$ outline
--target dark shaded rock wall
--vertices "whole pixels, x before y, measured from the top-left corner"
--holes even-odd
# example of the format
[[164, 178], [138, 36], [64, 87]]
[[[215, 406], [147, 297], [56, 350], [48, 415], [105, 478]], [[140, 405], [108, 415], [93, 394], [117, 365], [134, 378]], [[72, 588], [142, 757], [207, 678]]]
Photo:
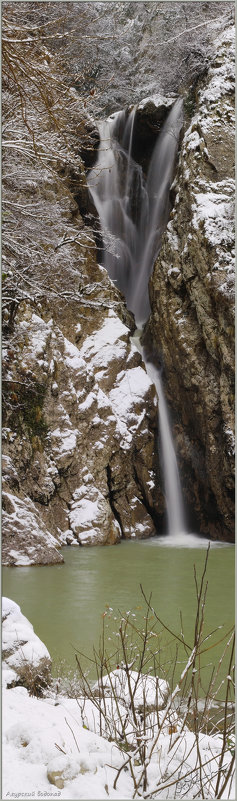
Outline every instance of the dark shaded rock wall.
[[199, 527], [200, 531], [214, 538], [232, 541], [234, 537], [234, 264], [234, 28], [230, 26], [216, 39], [216, 54], [206, 78], [199, 83], [194, 100], [196, 104], [195, 113], [183, 139], [178, 170], [171, 192], [173, 208], [150, 284], [152, 312], [146, 334], [146, 343], [155, 350], [157, 360], [163, 363], [167, 398], [172, 408], [175, 438], [184, 495], [190, 510], [190, 522]]

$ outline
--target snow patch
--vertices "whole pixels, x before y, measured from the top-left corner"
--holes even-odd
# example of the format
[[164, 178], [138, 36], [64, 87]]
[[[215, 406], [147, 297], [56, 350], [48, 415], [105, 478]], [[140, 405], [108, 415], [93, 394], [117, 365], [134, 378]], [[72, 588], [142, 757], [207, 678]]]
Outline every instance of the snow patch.
[[195, 193], [195, 202], [192, 206], [193, 214], [193, 226], [197, 231], [201, 223], [204, 229], [205, 235], [212, 246], [223, 245], [227, 246], [234, 245], [233, 214], [233, 198], [230, 198], [226, 193], [218, 192], [208, 191]]
[[114, 313], [110, 309], [108, 316], [105, 320], [102, 327], [93, 335], [87, 337], [82, 346], [80, 353], [86, 361], [90, 360], [94, 366], [104, 368], [113, 360], [124, 359], [126, 353], [126, 349], [129, 336], [129, 330]]
[[46, 659], [50, 662], [50, 655], [46, 647], [35, 633], [32, 625], [28, 620], [21, 612], [19, 605], [4, 596], [2, 599], [2, 653], [4, 661], [4, 668], [16, 670], [26, 663], [31, 665], [38, 666], [42, 660]]

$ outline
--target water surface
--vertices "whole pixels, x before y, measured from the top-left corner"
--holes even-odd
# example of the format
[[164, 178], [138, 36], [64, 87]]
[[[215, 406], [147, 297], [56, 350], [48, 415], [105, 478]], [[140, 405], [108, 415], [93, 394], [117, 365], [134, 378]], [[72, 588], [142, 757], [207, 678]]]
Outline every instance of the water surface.
[[[91, 655], [93, 645], [98, 643], [104, 612], [107, 611], [106, 622], [109, 634], [118, 627], [119, 609], [122, 613], [130, 611], [139, 616], [143, 615], [145, 608], [140, 589], [141, 583], [146, 594], [152, 593], [152, 605], [161, 619], [176, 633], [180, 633], [180, 610], [182, 611], [183, 629], [186, 642], [192, 645], [195, 618], [196, 598], [193, 567], [195, 563], [198, 577], [201, 577], [206, 553], [205, 543], [190, 536], [190, 543], [196, 547], [174, 547], [170, 538], [160, 540], [156, 538], [146, 541], [124, 541], [118, 546], [86, 548], [78, 547], [66, 547], [62, 550], [66, 564], [42, 567], [3, 568], [3, 594], [18, 602], [23, 613], [32, 623], [36, 632], [49, 649], [54, 663], [54, 673], [58, 672], [60, 660], [65, 660], [65, 671], [75, 667], [75, 649]], [[206, 633], [223, 624], [225, 631], [232, 626], [234, 618], [234, 546], [212, 546], [210, 550], [207, 573], [208, 587], [206, 607]], [[205, 655], [205, 665], [212, 660], [216, 665], [223, 648], [223, 643]], [[185, 535], [179, 542], [182, 546], [190, 535]], [[217, 640], [221, 639], [222, 631], [215, 635]]]

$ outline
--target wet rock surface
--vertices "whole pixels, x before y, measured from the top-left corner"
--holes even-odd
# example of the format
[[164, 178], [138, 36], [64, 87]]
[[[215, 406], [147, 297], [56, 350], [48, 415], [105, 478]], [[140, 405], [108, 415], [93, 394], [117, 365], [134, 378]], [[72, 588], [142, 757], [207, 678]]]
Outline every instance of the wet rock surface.
[[195, 515], [189, 519], [199, 526], [201, 532], [214, 538], [232, 541], [234, 537], [234, 267], [234, 182], [233, 178], [234, 156], [234, 64], [233, 41], [234, 29], [230, 25], [216, 41], [216, 54], [206, 78], [197, 86], [195, 113], [183, 139], [178, 170], [172, 189], [173, 208], [150, 284], [152, 312], [145, 338], [157, 360], [164, 365], [164, 377], [167, 398], [172, 408], [175, 438], [184, 496]]

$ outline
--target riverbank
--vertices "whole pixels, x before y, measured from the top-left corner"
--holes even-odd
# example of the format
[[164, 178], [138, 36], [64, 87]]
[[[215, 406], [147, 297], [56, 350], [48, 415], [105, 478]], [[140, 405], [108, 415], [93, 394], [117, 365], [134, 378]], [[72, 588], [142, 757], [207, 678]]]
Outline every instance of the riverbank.
[[[205, 786], [205, 798], [215, 798], [217, 786], [221, 789], [224, 783], [228, 798], [234, 799], [232, 739], [228, 738], [228, 746], [220, 732], [210, 735], [201, 729], [194, 731], [188, 727], [186, 717], [177, 712], [175, 702], [179, 696], [182, 682], [195, 663], [194, 650], [189, 656], [178, 683], [172, 691], [168, 683], [153, 676], [132, 670], [132, 666], [116, 668], [109, 674], [104, 673], [99, 681], [91, 687], [82, 679], [80, 696], [73, 700], [48, 686], [42, 697], [32, 697], [26, 686], [8, 687], [12, 682], [6, 657], [3, 672], [3, 798], [30, 798], [101, 799], [108, 798], [129, 799], [134, 797], [134, 791], [139, 791], [139, 797], [146, 799], [154, 797], [164, 799], [172, 798], [177, 792], [187, 799], [198, 797]], [[37, 668], [45, 651], [45, 647], [32, 632], [32, 626], [21, 614], [18, 606], [4, 598], [4, 639], [13, 647], [12, 634], [14, 629], [13, 665], [14, 658], [19, 668], [19, 646], [23, 627], [25, 638], [29, 637], [26, 663]]]
[[[3, 781], [3, 798], [35, 798], [96, 799], [116, 798], [120, 800], [133, 798], [134, 787], [132, 778], [126, 770], [122, 770], [115, 790], [113, 786], [116, 774], [125, 764], [125, 756], [114, 743], [94, 732], [87, 730], [81, 721], [78, 703], [75, 699], [62, 698], [57, 701], [57, 707], [51, 698], [39, 699], [29, 697], [26, 689], [22, 688], [3, 691], [3, 724], [4, 728], [3, 749], [4, 766]], [[211, 759], [211, 768], [215, 772], [222, 745], [221, 738], [202, 735], [199, 740], [203, 759], [207, 762]], [[179, 749], [175, 749], [175, 769], [182, 760], [184, 748], [192, 753], [186, 763], [185, 773], [194, 772], [197, 755], [194, 746], [194, 735], [190, 732], [186, 732]], [[159, 749], [162, 753], [160, 760], [161, 778], [169, 763], [170, 779], [172, 783], [173, 770], [169, 752], [171, 738], [168, 731], [160, 738]], [[184, 778], [182, 798], [195, 798], [198, 791], [198, 783], [192, 785], [192, 796], [189, 789], [186, 794]], [[152, 766], [153, 782], [157, 771], [157, 751], [155, 752]], [[170, 798], [168, 786], [165, 791], [157, 792], [156, 798]], [[228, 798], [235, 799], [234, 784]], [[231, 753], [226, 758], [226, 766], [231, 760]], [[208, 792], [206, 798], [216, 797]], [[91, 703], [91, 720], [94, 711]], [[141, 798], [150, 797], [145, 793]]]

